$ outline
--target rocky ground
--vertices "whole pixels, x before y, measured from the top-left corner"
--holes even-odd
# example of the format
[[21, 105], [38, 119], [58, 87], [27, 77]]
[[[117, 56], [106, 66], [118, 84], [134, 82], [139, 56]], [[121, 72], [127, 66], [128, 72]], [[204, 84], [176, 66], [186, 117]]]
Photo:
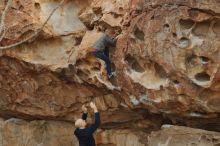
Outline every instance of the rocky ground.
[[[73, 134], [75, 120], [81, 116], [80, 106], [94, 100], [100, 110], [102, 125], [96, 136], [97, 146], [220, 146], [220, 115], [220, 91], [220, 73], [219, 69], [220, 61], [220, 38], [220, 0], [66, 0], [53, 14], [42, 30], [37, 34], [51, 13], [59, 4], [62, 0], [13, 0], [4, 21], [0, 26], [3, 30], [0, 35], [0, 146], [77, 146], [78, 144]], [[99, 30], [112, 29], [116, 35], [120, 34], [116, 48], [110, 48], [110, 53], [112, 60], [112, 66], [117, 76], [110, 80], [107, 79], [104, 61], [96, 58], [88, 52], [88, 48], [100, 35]], [[8, 0], [1, 0], [0, 5], [0, 12], [2, 16]], [[31, 38], [25, 42], [14, 47], [9, 46], [27, 38]], [[91, 112], [89, 118], [89, 123], [93, 121]]]

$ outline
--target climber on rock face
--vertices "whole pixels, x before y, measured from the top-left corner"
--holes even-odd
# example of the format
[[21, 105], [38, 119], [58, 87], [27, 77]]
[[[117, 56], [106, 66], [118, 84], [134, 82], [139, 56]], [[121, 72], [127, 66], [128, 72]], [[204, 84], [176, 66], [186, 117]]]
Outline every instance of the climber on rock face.
[[93, 137], [93, 134], [97, 129], [100, 125], [100, 116], [98, 110], [96, 106], [92, 101], [90, 104], [90, 106], [93, 110], [95, 115], [95, 123], [90, 126], [91, 127], [86, 127], [87, 111], [87, 109], [84, 104], [82, 107], [83, 112], [82, 119], [80, 119], [76, 120], [75, 124], [76, 130], [75, 129], [74, 133], [77, 138], [79, 142], [79, 146], [96, 146], [95, 141]]
[[106, 28], [105, 33], [102, 34], [100, 38], [96, 41], [92, 47], [92, 53], [93, 53], [95, 57], [102, 59], [105, 63], [106, 64], [106, 68], [109, 80], [112, 76], [113, 78], [114, 73], [112, 72], [111, 65], [111, 61], [109, 57], [109, 47], [116, 47], [116, 44], [118, 36], [113, 39], [111, 39], [111, 36], [113, 36], [113, 34], [112, 30], [108, 29], [107, 30]]

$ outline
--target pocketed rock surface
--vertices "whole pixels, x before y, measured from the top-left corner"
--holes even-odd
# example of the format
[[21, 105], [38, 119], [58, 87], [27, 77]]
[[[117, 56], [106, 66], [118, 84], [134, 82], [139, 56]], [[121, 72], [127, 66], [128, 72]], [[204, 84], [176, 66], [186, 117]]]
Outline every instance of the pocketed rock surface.
[[[96, 103], [101, 114], [102, 125], [96, 136], [97, 146], [181, 146], [185, 145], [196, 146], [219, 146], [219, 140], [220, 84], [220, 74], [219, 70], [220, 60], [220, 39], [220, 2], [216, 0], [104, 0], [66, 0], [62, 6], [56, 10], [39, 35], [16, 47], [0, 50], [0, 95], [1, 139], [0, 146], [10, 146], [23, 145], [34, 146], [65, 145], [70, 146], [78, 144], [73, 134], [75, 120], [81, 116], [81, 106], [92, 101]], [[53, 0], [13, 0], [13, 3], [6, 16], [3, 37], [0, 42], [0, 46], [7, 46], [21, 41], [37, 32], [46, 20], [54, 8], [58, 6], [61, 1]], [[110, 57], [112, 61], [112, 67], [116, 74], [114, 78], [108, 80], [104, 62], [94, 57], [88, 50], [100, 35], [99, 30], [112, 29], [116, 35], [120, 34], [116, 48], [110, 48]], [[7, 1], [0, 1], [0, 13], [2, 14]], [[165, 124], [178, 125], [167, 128], [160, 128]], [[87, 122], [92, 123], [92, 110]], [[217, 131], [210, 132], [204, 130]]]

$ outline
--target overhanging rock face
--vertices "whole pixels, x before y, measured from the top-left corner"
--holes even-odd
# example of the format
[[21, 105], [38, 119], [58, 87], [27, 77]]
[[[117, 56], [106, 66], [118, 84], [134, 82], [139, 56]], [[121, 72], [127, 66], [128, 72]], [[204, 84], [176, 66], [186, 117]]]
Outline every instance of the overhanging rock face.
[[[156, 142], [153, 132], [149, 137], [151, 131], [159, 130], [162, 124], [174, 124], [211, 130], [220, 131], [219, 124], [220, 100], [219, 67], [220, 63], [219, 54], [220, 44], [219, 40], [220, 32], [220, 2], [216, 0], [186, 0], [182, 1], [172, 0], [66, 0], [63, 4], [52, 16], [39, 35], [18, 46], [0, 51], [0, 114], [2, 118], [9, 119], [13, 117], [38, 122], [37, 120], [53, 120], [54, 124], [64, 120], [63, 125], [70, 129], [75, 129], [72, 125], [68, 126], [67, 122], [72, 122], [81, 116], [80, 106], [93, 101], [97, 104], [102, 118], [102, 130], [98, 133], [96, 138], [99, 146], [103, 146], [158, 145], [178, 145], [173, 138], [169, 139], [169, 130], [164, 130], [157, 132], [166, 135]], [[5, 46], [21, 41], [38, 31], [56, 6], [58, 6], [60, 1], [50, 0], [13, 0], [13, 4], [6, 15], [4, 33], [0, 33], [2, 39], [0, 45]], [[117, 74], [112, 80], [108, 80], [104, 62], [94, 57], [89, 51], [90, 46], [100, 36], [100, 32], [106, 29], [112, 29], [116, 35], [120, 34], [116, 48], [110, 48], [110, 57], [112, 61], [112, 68]], [[204, 139], [203, 134], [191, 134], [193, 138], [179, 137], [182, 145], [208, 145], [218, 146], [218, 133], [212, 133], [214, 140]], [[0, 1], [0, 11], [2, 15], [7, 1]], [[174, 127], [170, 129], [175, 133], [186, 130]], [[15, 129], [20, 125], [13, 125]], [[68, 146], [73, 141], [69, 140]], [[89, 118], [90, 123], [93, 118]], [[192, 133], [195, 131], [188, 129]], [[32, 143], [33, 146], [37, 143]]]

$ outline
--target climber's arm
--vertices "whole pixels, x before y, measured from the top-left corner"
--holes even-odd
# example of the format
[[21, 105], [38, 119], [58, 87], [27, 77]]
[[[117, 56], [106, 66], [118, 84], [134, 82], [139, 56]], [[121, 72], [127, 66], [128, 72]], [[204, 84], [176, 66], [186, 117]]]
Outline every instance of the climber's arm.
[[89, 133], [91, 134], [95, 132], [97, 130], [101, 123], [100, 116], [100, 115], [96, 106], [92, 101], [90, 104], [90, 107], [94, 110], [95, 122], [95, 123], [90, 126], [89, 129]]
[[85, 105], [83, 105], [82, 108], [83, 113], [82, 118], [84, 120], [88, 119], [87, 118], [87, 109]]
[[87, 115], [87, 113], [83, 113], [82, 118], [84, 120], [88, 119], [87, 118], [88, 113]]
[[105, 36], [105, 40], [108, 46], [112, 47], [116, 47], [117, 38], [112, 39], [110, 38], [106, 35]]

